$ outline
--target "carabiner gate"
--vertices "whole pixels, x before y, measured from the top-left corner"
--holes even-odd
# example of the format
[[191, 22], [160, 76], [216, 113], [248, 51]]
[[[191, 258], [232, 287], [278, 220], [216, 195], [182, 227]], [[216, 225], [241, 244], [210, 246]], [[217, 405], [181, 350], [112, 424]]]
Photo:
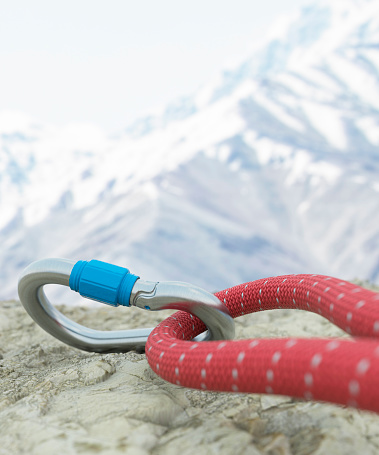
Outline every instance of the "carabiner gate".
[[20, 299], [28, 314], [46, 331], [63, 342], [82, 350], [100, 352], [124, 352], [132, 350], [143, 351], [148, 337], [153, 328], [112, 331], [101, 331], [88, 328], [71, 320], [58, 311], [46, 297], [43, 286], [47, 284], [56, 284], [68, 286], [85, 297], [115, 306], [121, 305], [132, 306], [154, 311], [165, 309], [174, 309], [186, 311], [200, 318], [207, 327], [208, 331], [196, 337], [196, 341], [230, 339], [234, 337], [234, 321], [231, 317], [227, 308], [212, 294], [196, 286], [179, 282], [155, 282], [145, 281], [130, 273], [128, 269], [94, 260], [89, 262], [83, 261], [76, 262], [64, 259], [44, 259], [30, 264], [24, 271], [19, 280], [18, 290]]

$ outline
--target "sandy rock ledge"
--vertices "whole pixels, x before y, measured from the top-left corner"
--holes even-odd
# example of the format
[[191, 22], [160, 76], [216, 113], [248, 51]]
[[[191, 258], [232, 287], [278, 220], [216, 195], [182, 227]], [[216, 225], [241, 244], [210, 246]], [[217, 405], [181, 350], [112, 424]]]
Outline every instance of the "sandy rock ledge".
[[[225, 454], [242, 455], [371, 454], [379, 454], [379, 415], [327, 404], [308, 402], [277, 396], [216, 393], [186, 389], [164, 382], [151, 371], [143, 354], [132, 353], [103, 355], [78, 351], [59, 342], [41, 330], [28, 316], [19, 302], [0, 302], [0, 454], [75, 454], [192, 455]], [[348, 336], [319, 316], [298, 311], [278, 310], [246, 316], [237, 321], [237, 337], [242, 338], [270, 336]], [[78, 322], [101, 330], [153, 326], [170, 313], [149, 313], [134, 309], [99, 307], [97, 308], [60, 308], [64, 313]]]

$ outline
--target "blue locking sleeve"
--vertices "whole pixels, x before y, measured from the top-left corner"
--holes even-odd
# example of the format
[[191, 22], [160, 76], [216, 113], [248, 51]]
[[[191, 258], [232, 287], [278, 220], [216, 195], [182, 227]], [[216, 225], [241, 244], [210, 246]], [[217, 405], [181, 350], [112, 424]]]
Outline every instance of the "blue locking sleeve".
[[103, 262], [95, 260], [88, 261], [78, 261], [74, 266], [70, 274], [69, 285], [71, 289], [79, 293], [84, 297], [95, 300], [115, 306], [121, 305], [128, 306], [132, 289], [136, 281], [139, 277], [130, 273], [128, 269]]

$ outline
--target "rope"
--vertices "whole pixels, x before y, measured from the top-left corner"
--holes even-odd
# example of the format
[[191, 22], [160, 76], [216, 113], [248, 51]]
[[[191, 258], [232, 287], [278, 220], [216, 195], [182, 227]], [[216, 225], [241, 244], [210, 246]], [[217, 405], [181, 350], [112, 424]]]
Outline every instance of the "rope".
[[379, 294], [362, 288], [351, 283], [326, 276], [314, 275], [291, 275], [264, 279], [236, 286], [215, 294], [228, 308], [233, 318], [253, 312], [283, 308], [304, 310], [318, 313], [354, 337], [344, 339], [334, 338], [313, 338], [307, 339], [293, 338], [200, 342], [189, 341], [207, 328], [199, 319], [185, 312], [177, 312], [157, 326], [150, 335], [146, 347], [146, 355], [151, 368], [164, 379], [177, 385], [204, 390], [276, 394], [312, 400], [325, 401], [379, 412]]

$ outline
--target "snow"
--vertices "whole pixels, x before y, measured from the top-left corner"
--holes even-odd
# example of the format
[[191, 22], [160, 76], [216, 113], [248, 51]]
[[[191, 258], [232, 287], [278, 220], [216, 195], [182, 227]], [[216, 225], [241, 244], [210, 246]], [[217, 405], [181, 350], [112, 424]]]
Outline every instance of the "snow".
[[[361, 51], [362, 56], [369, 62], [373, 65], [377, 72], [379, 73], [379, 54], [376, 49], [372, 49], [368, 48], [363, 51]], [[377, 41], [379, 41], [379, 37], [378, 35]], [[379, 36], [379, 32], [378, 30], [378, 34]]]
[[350, 91], [357, 95], [369, 105], [376, 109], [379, 109], [379, 90], [377, 76], [372, 74], [369, 74], [357, 65], [355, 65], [350, 61], [335, 55], [333, 59], [329, 59], [329, 65], [333, 74], [337, 76], [340, 80], [344, 82]]
[[224, 163], [227, 162], [229, 157], [230, 157], [231, 151], [229, 146], [224, 145], [218, 148], [218, 157], [220, 161]]
[[304, 201], [300, 203], [297, 209], [297, 213], [298, 211], [299, 215], [301, 215], [307, 211], [308, 211], [311, 205], [310, 201]]
[[[251, 148], [254, 148], [256, 144], [256, 141], [258, 137], [258, 133], [254, 130], [252, 130], [250, 129], [244, 133], [243, 138], [244, 142]], [[261, 157], [261, 159], [264, 159], [264, 157]], [[266, 161], [265, 161], [263, 162], [268, 162]]]
[[300, 96], [305, 96], [309, 95], [310, 88], [309, 84], [297, 76], [293, 74], [289, 73], [282, 73], [276, 77], [277, 81], [283, 84], [289, 88], [295, 95]]
[[342, 173], [342, 170], [337, 166], [327, 162], [322, 161], [320, 162], [314, 162], [310, 164], [309, 169], [309, 174], [313, 176], [323, 180], [323, 184], [325, 182], [329, 185], [335, 185]]
[[353, 182], [361, 185], [361, 184], [365, 184], [367, 183], [367, 179], [362, 175], [357, 175], [352, 178], [352, 180]]
[[[285, 184], [289, 186], [306, 181], [311, 181], [312, 186], [316, 186], [335, 185], [342, 172], [340, 168], [330, 163], [323, 161], [314, 161], [309, 153], [303, 150], [299, 150], [295, 155], [293, 160], [288, 167], [289, 171]], [[309, 208], [309, 201], [304, 207], [304, 203], [300, 203], [298, 210], [302, 213]]]
[[257, 90], [252, 96], [254, 100], [271, 113], [280, 121], [291, 128], [300, 132], [304, 131], [304, 125], [298, 120], [287, 113], [285, 111], [281, 105], [275, 103], [266, 96], [265, 96]]
[[8, 203], [6, 204], [2, 204], [1, 210], [0, 223], [0, 229], [4, 228], [5, 227], [16, 217], [17, 213], [17, 208], [12, 204], [11, 199], [12, 198], [8, 198], [10, 199]]
[[329, 142], [337, 149], [344, 150], [347, 145], [347, 139], [344, 126], [341, 117], [341, 112], [338, 110], [329, 106], [323, 105], [309, 101], [303, 101], [301, 104], [305, 114], [313, 127]]
[[360, 117], [356, 122], [357, 127], [360, 129], [367, 139], [369, 141], [374, 145], [379, 145], [379, 119], [372, 117]]
[[309, 168], [312, 162], [312, 157], [307, 151], [303, 150], [298, 150], [294, 159], [288, 162], [289, 173], [285, 181], [285, 186], [290, 186], [300, 181], [304, 181], [308, 176], [309, 172]]
[[271, 162], [283, 158], [288, 158], [291, 154], [292, 150], [289, 146], [282, 144], [276, 142], [270, 139], [266, 138], [258, 139], [255, 143], [257, 158], [261, 165], [266, 165]]

